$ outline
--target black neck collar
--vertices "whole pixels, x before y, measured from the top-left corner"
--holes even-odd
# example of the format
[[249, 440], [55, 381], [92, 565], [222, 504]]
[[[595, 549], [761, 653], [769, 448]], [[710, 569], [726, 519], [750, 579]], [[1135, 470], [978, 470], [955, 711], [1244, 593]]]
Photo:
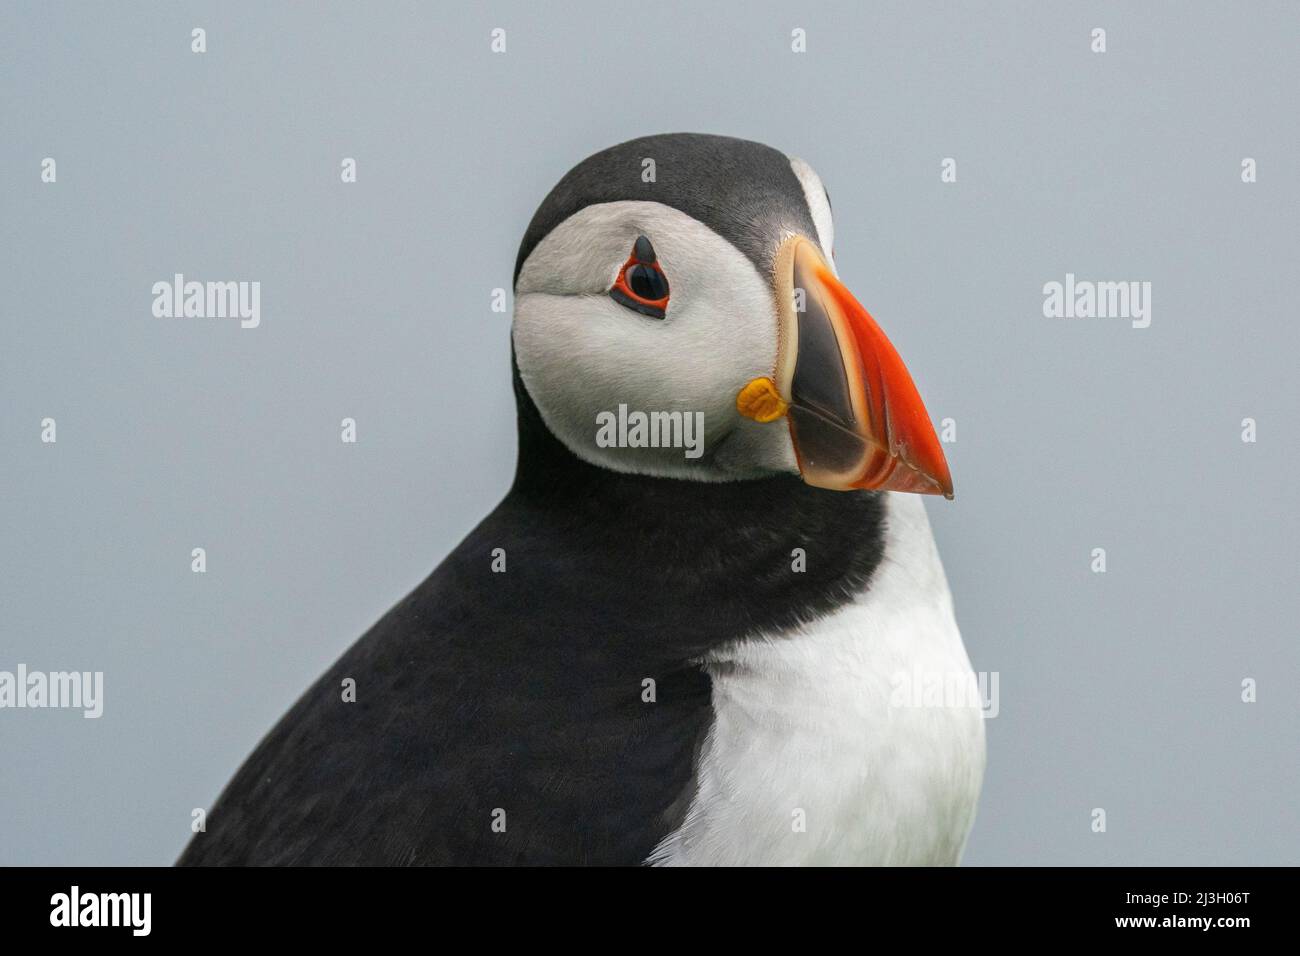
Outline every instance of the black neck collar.
[[[883, 552], [884, 506], [879, 494], [864, 492], [841, 493], [810, 487], [793, 475], [745, 481], [711, 483], [616, 473], [580, 460], [549, 431], [514, 366], [514, 383], [518, 406], [519, 454], [516, 477], [508, 500], [528, 514], [528, 521], [569, 537], [568, 545], [598, 563], [603, 588], [614, 584], [625, 616], [682, 632], [693, 646], [710, 648], [757, 630], [778, 630], [834, 609], [867, 586]], [[804, 549], [803, 571], [797, 571], [794, 549]]]

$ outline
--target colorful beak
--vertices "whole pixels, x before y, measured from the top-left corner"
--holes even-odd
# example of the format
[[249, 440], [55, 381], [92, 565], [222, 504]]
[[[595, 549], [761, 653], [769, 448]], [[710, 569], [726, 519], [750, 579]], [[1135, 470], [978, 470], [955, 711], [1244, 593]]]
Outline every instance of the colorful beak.
[[780, 333], [774, 380], [755, 379], [737, 395], [737, 409], [755, 420], [770, 421], [786, 416], [802, 478], [811, 485], [836, 490], [867, 489], [954, 496], [948, 465], [919, 393], [899, 355], [872, 317], [833, 273], [815, 244], [802, 236], [793, 236], [782, 245], [775, 264]]

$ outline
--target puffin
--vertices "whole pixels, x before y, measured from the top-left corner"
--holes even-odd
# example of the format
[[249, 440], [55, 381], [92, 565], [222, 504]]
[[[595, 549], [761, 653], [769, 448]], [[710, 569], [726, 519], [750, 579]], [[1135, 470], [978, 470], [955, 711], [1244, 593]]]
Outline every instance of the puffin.
[[986, 756], [982, 712], [968, 700], [916, 699], [917, 676], [969, 688], [975, 681], [922, 497], [954, 494], [946, 458], [913, 379], [883, 330], [837, 276], [830, 195], [808, 163], [756, 142], [702, 133], [639, 137], [589, 156], [560, 179], [527, 225], [515, 262], [512, 357], [519, 448], [511, 490], [446, 559], [333, 664], [264, 738], [226, 786], [178, 861], [179, 865], [948, 865], [959, 863], [975, 814]]

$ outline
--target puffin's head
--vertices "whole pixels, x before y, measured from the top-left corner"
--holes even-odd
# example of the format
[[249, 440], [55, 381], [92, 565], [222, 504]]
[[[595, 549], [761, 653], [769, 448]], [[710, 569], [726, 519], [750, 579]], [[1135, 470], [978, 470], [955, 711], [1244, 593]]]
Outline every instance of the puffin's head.
[[953, 495], [945, 458], [912, 379], [885, 334], [837, 277], [832, 257], [833, 229], [829, 199], [816, 173], [805, 163], [757, 143], [710, 135], [674, 134], [640, 138], [597, 153], [571, 170], [542, 203], [525, 234], [516, 266], [513, 341], [520, 378], [549, 430], [574, 454], [591, 464], [621, 472], [710, 481], [752, 478], [796, 471], [810, 484], [824, 488], [888, 490]]

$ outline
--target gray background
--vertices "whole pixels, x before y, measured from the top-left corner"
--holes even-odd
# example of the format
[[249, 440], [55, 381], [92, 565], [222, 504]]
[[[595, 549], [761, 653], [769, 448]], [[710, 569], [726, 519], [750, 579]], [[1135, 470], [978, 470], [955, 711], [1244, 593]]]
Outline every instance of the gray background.
[[[489, 311], [490, 289], [508, 285], [518, 240], [535, 206], [568, 167], [601, 147], [644, 133], [693, 129], [758, 139], [811, 161], [833, 196], [840, 273], [891, 334], [936, 418], [956, 418], [959, 441], [946, 447], [959, 496], [929, 505], [973, 664], [1001, 675], [1001, 716], [989, 723], [989, 771], [966, 863], [1300, 863], [1297, 809], [1296, 385], [1297, 11], [1295, 4], [745, 4], [604, 4], [489, 4], [478, 11], [389, 4], [6, 4], [0, 18], [0, 229], [4, 266], [0, 428], [0, 668], [104, 670], [105, 713], [0, 710], [0, 863], [170, 863], [188, 838], [191, 808], [206, 807], [257, 740], [330, 662], [441, 559], [508, 488], [514, 456], [507, 317]], [[262, 323], [152, 318], [150, 286], [172, 276], [262, 281]], [[1153, 321], [1044, 319], [1040, 288], [1065, 276], [1153, 282]], [[359, 183], [339, 183], [341, 157], [358, 158]], [[942, 157], [958, 158], [958, 184], [939, 183]], [[508, 29], [508, 54], [488, 52], [492, 27]], [[339, 442], [342, 417], [358, 419], [359, 444]], [[1091, 27], [1107, 28], [1109, 53], [1089, 52]], [[58, 419], [58, 445], [39, 442], [42, 417]], [[1259, 183], [1240, 182], [1241, 157], [1258, 159]], [[1089, 572], [1091, 548], [1107, 548], [1109, 573]], [[1239, 441], [1243, 416], [1259, 420], [1258, 444]], [[193, 26], [208, 29], [208, 53], [189, 52]], [[1259, 703], [1240, 702], [1243, 677], [1259, 680]], [[808, 30], [808, 53], [789, 52], [793, 26]], [[58, 184], [39, 182], [44, 156], [57, 158]], [[208, 549], [208, 574], [189, 571], [194, 546]], [[1107, 809], [1108, 833], [1090, 832], [1091, 808]]]

